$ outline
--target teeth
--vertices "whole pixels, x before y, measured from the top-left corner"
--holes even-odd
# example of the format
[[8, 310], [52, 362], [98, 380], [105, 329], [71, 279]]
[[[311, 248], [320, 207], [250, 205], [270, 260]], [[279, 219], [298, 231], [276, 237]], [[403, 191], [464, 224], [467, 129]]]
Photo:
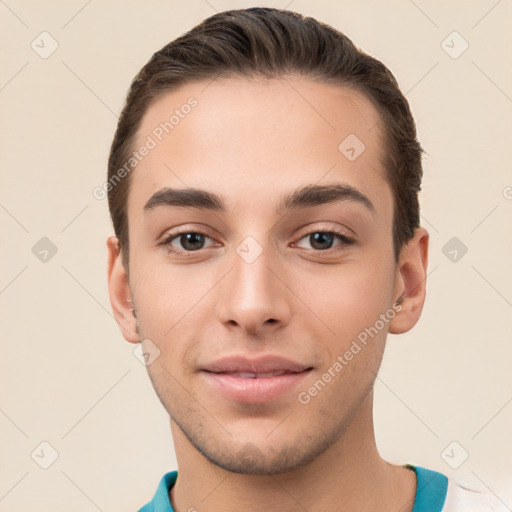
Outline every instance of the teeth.
[[261, 373], [241, 372], [234, 372], [230, 374], [241, 378], [260, 378], [276, 376], [282, 375], [286, 373], [285, 371], [276, 371], [272, 372]]

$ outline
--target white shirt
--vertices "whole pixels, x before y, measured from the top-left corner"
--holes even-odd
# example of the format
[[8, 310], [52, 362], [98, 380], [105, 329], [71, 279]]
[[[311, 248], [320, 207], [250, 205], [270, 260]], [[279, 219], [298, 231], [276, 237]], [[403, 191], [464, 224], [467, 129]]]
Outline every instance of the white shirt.
[[451, 479], [448, 479], [448, 484], [446, 496], [442, 511], [443, 512], [493, 512], [496, 510], [492, 507], [490, 495], [480, 491], [467, 488]]

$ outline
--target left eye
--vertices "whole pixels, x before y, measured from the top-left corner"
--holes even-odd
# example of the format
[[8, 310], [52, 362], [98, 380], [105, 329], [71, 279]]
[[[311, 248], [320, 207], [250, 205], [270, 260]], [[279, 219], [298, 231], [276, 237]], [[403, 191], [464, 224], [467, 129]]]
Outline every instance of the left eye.
[[354, 243], [354, 241], [342, 234], [334, 232], [324, 231], [317, 231], [308, 234], [300, 239], [303, 240], [308, 240], [311, 245], [314, 249], [321, 250], [327, 250], [332, 248], [335, 239], [338, 238], [342, 243], [338, 245], [350, 245]]

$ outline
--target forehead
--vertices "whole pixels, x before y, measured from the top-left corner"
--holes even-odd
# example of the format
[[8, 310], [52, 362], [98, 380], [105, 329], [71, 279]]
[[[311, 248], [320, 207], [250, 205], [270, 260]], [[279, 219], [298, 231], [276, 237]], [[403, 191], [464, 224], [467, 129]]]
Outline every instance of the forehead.
[[[142, 210], [145, 201], [157, 190], [165, 186], [206, 188], [223, 195], [244, 194], [250, 199], [251, 192], [266, 189], [266, 196], [310, 183], [345, 182], [372, 196], [372, 188], [382, 190], [387, 187], [382, 160], [384, 149], [379, 115], [372, 103], [361, 93], [347, 86], [330, 85], [299, 77], [288, 76], [281, 79], [257, 79], [235, 78], [188, 83], [157, 98], [146, 111], [136, 137], [135, 149], [145, 146], [152, 147], [137, 164], [132, 176], [129, 198], [129, 209]], [[390, 198], [388, 190], [377, 202]]]

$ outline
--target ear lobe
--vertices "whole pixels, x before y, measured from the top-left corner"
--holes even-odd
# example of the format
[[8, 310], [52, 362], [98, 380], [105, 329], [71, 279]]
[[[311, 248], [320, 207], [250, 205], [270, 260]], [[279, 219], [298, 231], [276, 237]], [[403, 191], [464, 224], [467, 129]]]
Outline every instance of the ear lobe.
[[136, 320], [132, 308], [133, 308], [128, 276], [123, 264], [120, 251], [118, 238], [114, 236], [110, 236], [107, 240], [108, 258], [108, 280], [109, 296], [115, 319], [121, 329], [123, 336], [128, 342], [135, 343], [140, 342], [139, 337]]
[[401, 334], [410, 330], [418, 321], [422, 311], [426, 294], [426, 283], [428, 260], [428, 247], [429, 235], [425, 228], [421, 227], [416, 229], [413, 237], [403, 248], [400, 255], [398, 273], [395, 285], [395, 292], [396, 300], [403, 295], [403, 298], [399, 304], [394, 306], [397, 312], [394, 318], [390, 321], [388, 332], [392, 334]]

